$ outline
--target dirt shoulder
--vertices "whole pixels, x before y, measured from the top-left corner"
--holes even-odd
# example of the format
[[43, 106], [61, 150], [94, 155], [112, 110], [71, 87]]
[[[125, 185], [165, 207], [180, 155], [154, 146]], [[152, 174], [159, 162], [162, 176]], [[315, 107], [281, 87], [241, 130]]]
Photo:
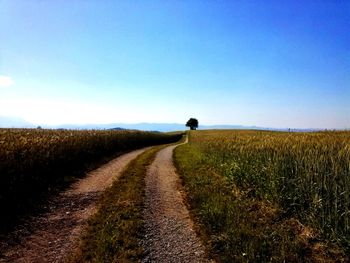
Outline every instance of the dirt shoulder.
[[48, 213], [32, 218], [20, 226], [4, 240], [0, 240], [0, 262], [63, 262], [68, 254], [76, 248], [78, 238], [86, 222], [87, 218], [95, 212], [95, 208], [96, 202], [103, 191], [113, 183], [118, 177], [129, 162], [145, 151], [147, 149], [140, 149], [121, 156], [100, 167], [100, 168], [91, 172], [84, 178], [73, 184], [71, 188], [49, 201]]
[[204, 248], [196, 234], [193, 223], [183, 199], [182, 189], [179, 178], [176, 174], [172, 159], [173, 150], [176, 146], [170, 146], [160, 151], [157, 155], [155, 160], [149, 168], [146, 176], [145, 203], [144, 215], [145, 225], [145, 236], [142, 243], [146, 252], [146, 256], [142, 262], [208, 262], [205, 253]]

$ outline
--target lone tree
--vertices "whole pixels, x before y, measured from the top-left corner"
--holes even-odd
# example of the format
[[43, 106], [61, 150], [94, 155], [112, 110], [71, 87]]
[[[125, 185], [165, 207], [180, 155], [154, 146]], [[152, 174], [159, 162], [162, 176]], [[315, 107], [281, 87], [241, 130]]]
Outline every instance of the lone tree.
[[194, 118], [191, 118], [187, 121], [186, 126], [186, 127], [190, 127], [191, 130], [196, 130], [198, 127], [198, 120]]

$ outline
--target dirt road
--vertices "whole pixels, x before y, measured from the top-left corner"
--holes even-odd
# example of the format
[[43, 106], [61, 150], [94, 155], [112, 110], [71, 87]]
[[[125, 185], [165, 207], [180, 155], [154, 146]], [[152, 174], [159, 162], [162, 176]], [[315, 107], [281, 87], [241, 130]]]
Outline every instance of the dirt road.
[[130, 161], [146, 150], [140, 149], [121, 156], [104, 165], [98, 169], [91, 172], [83, 179], [76, 182], [71, 188], [49, 202], [49, 212], [39, 217], [33, 218], [19, 227], [16, 231], [11, 234], [7, 240], [0, 240], [0, 262], [63, 262], [67, 255], [74, 250], [77, 244], [77, 240], [86, 221], [89, 216], [94, 213], [97, 199], [100, 195], [120, 174]]
[[178, 177], [175, 171], [172, 160], [173, 149], [178, 146], [169, 146], [158, 153], [155, 160], [149, 168], [146, 177], [146, 196], [144, 214], [146, 233], [145, 237], [142, 243], [146, 251], [146, 256], [142, 262], [209, 262], [205, 256], [204, 248], [196, 234], [187, 208], [184, 202], [182, 188]]
[[[84, 178], [75, 183], [72, 187], [49, 202], [49, 212], [41, 216], [35, 217], [19, 227], [5, 240], [0, 240], [0, 262], [64, 262], [67, 256], [77, 248], [77, 241], [87, 220], [96, 210], [96, 202], [101, 193], [117, 178], [130, 161], [146, 150], [142, 149], [126, 154], [115, 159], [96, 170], [91, 172]], [[147, 171], [146, 180], [144, 217], [146, 233], [142, 243], [147, 253], [142, 262], [209, 262], [205, 255], [204, 248], [196, 234], [189, 213], [184, 202], [184, 193], [172, 161], [172, 154], [175, 146], [170, 146], [158, 152], [154, 161]]]

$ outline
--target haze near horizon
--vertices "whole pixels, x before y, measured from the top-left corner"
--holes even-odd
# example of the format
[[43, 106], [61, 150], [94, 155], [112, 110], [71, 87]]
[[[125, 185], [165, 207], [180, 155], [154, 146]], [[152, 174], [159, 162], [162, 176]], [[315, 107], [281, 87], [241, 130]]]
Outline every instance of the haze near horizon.
[[0, 115], [19, 117], [31, 123], [53, 125], [61, 124], [112, 123], [184, 123], [191, 117], [197, 118], [202, 125], [230, 124], [272, 127], [345, 129], [350, 127], [350, 1], [135, 1], [33, 1], [1, 0], [0, 8]]

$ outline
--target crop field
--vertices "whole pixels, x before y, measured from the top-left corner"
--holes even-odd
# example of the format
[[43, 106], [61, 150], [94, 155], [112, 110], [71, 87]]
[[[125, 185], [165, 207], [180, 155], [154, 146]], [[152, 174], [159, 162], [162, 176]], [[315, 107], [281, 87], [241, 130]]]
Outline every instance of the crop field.
[[116, 156], [131, 150], [148, 146], [174, 142], [182, 137], [178, 134], [168, 134], [152, 132], [124, 131], [49, 130], [36, 129], [0, 129], [0, 206], [2, 210], [1, 221], [11, 220], [11, 213], [17, 213], [17, 210], [26, 207], [30, 198], [70, 180], [76, 176], [81, 176], [84, 172], [94, 167], [112, 156]]
[[200, 223], [205, 229], [203, 235], [208, 239], [213, 253], [224, 262], [236, 261], [243, 262], [258, 260], [279, 262], [284, 261], [317, 261], [317, 257], [343, 259], [350, 250], [350, 131], [334, 131], [302, 133], [232, 130], [189, 132], [189, 145], [179, 146], [175, 153], [175, 163], [188, 191], [190, 202]]

